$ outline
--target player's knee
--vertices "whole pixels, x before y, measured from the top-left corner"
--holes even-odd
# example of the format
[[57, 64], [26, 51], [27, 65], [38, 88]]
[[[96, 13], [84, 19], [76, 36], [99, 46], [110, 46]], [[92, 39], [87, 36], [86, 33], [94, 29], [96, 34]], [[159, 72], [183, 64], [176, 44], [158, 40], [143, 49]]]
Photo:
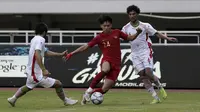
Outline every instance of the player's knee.
[[148, 76], [150, 80], [155, 80], [152, 69], [150, 68], [146, 68], [145, 71], [146, 76]]
[[140, 76], [139, 79], [142, 80], [144, 79], [144, 76]]
[[148, 79], [148, 77], [146, 76], [141, 76], [139, 77], [141, 81]]
[[153, 72], [151, 68], [146, 68], [145, 70], [145, 74], [149, 75], [153, 75]]
[[141, 77], [144, 76], [145, 76], [145, 71], [144, 70], [140, 70], [142, 71], [138, 71], [140, 72], [138, 73]]
[[62, 83], [58, 80], [56, 80], [54, 86], [55, 88], [59, 88], [62, 87]]
[[106, 62], [103, 63], [102, 68], [101, 70], [106, 73], [108, 73], [110, 70], [110, 63], [106, 61]]
[[107, 73], [111, 70], [108, 68], [102, 68], [102, 72]]

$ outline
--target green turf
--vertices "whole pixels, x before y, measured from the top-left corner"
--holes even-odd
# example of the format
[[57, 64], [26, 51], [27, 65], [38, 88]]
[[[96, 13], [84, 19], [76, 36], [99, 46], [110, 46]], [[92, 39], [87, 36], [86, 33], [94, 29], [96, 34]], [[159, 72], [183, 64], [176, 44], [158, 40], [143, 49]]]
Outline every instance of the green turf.
[[[80, 105], [80, 101], [77, 105], [71, 106], [64, 106], [62, 102], [58, 99], [53, 89], [51, 90], [47, 90], [43, 89], [45, 90], [36, 90], [29, 93], [20, 99], [19, 99], [14, 108], [9, 105], [7, 101], [8, 97], [12, 96], [15, 91], [11, 90], [0, 90], [0, 112], [200, 112], [200, 92], [168, 92], [168, 99], [162, 102], [161, 104], [151, 105], [149, 103], [152, 99], [150, 95], [144, 90], [140, 91], [136, 90], [137, 91], [131, 90], [123, 90], [117, 91], [115, 90], [111, 91], [104, 96], [104, 100], [103, 104], [99, 105], [94, 105], [90, 103], [90, 104], [83, 106]], [[67, 92], [70, 96], [79, 100], [81, 99], [81, 94], [84, 92], [81, 90], [66, 90]]]

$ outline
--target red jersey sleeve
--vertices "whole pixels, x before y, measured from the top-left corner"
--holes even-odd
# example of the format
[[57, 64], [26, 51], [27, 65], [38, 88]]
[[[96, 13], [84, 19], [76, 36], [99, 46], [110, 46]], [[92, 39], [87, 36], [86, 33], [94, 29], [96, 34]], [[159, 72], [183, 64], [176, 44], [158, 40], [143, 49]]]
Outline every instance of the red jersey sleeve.
[[119, 30], [118, 31], [120, 35], [120, 39], [121, 38], [125, 40], [129, 39], [128, 38], [128, 35], [123, 32]]
[[98, 37], [99, 39], [99, 36], [97, 36], [91, 40], [88, 44], [89, 47], [92, 47], [99, 43], [98, 39], [99, 41]]

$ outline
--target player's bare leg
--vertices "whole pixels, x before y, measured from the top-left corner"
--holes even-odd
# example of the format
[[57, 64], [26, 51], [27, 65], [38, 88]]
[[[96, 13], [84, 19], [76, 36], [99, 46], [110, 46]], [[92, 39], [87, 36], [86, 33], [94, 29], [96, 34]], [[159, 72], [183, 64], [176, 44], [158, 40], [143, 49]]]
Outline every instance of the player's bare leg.
[[160, 103], [161, 102], [159, 97], [158, 96], [155, 90], [154, 91], [154, 87], [153, 87], [151, 82], [148, 76], [145, 75], [145, 70], [143, 70], [139, 72], [140, 77], [142, 81], [143, 82], [145, 87], [150, 94], [151, 94], [154, 99], [151, 103], [152, 104]]
[[92, 81], [89, 88], [87, 89], [83, 95], [82, 99], [81, 104], [84, 105], [88, 102], [90, 101], [90, 96], [93, 91], [93, 90], [96, 86], [106, 75], [110, 70], [110, 63], [106, 61], [105, 60], [102, 64], [102, 69], [100, 73], [96, 75], [94, 79]]
[[100, 92], [100, 93], [104, 94], [110, 90], [108, 89], [111, 89], [115, 83], [113, 80], [109, 79], [106, 78], [104, 81], [104, 83], [102, 87], [102, 88], [95, 89], [92, 93], [96, 92]]
[[20, 87], [15, 94], [11, 97], [7, 99], [8, 101], [11, 105], [12, 106], [14, 107], [17, 100], [19, 98], [24, 95], [28, 92], [32, 90], [33, 89], [29, 89], [25, 84], [24, 86]]
[[167, 94], [163, 87], [162, 86], [157, 76], [153, 75], [153, 72], [151, 68], [146, 68], [145, 70], [146, 74], [153, 82], [153, 84], [154, 82], [156, 86], [159, 90], [161, 95], [162, 95], [163, 99], [166, 99], [167, 98]]
[[77, 103], [78, 101], [79, 100], [74, 100], [67, 97], [66, 96], [63, 89], [62, 84], [59, 80], [56, 80], [53, 87], [54, 87], [58, 96], [64, 103], [64, 105], [73, 105]]
[[145, 74], [148, 76], [151, 81], [153, 81], [158, 88], [161, 88], [162, 86], [158, 78], [154, 75], [153, 76], [153, 72], [151, 68], [146, 68], [145, 70]]
[[116, 82], [110, 79], [108, 79], [106, 78], [102, 87], [102, 94], [104, 94], [110, 90], [108, 89], [111, 89], [115, 83]]
[[86, 103], [90, 101], [90, 96], [97, 84], [102, 80], [106, 73], [102, 71], [99, 73], [98, 73], [92, 81], [89, 88], [85, 91], [82, 97], [81, 105], [85, 105]]

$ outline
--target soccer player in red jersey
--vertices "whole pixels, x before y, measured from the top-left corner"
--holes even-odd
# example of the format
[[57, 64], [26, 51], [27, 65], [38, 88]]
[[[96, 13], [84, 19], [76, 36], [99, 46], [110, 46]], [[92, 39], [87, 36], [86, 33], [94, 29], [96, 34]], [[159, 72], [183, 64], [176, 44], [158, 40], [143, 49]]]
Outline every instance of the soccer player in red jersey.
[[[96, 45], [99, 47], [103, 54], [103, 57], [101, 63], [101, 72], [97, 74], [93, 80], [92, 81], [89, 88], [87, 89], [83, 95], [83, 98], [81, 104], [83, 105], [90, 101], [90, 97], [91, 93], [96, 92], [100, 92], [103, 94], [105, 93], [114, 85], [120, 71], [121, 61], [120, 39], [121, 38], [125, 40], [133, 40], [142, 32], [140, 28], [137, 29], [137, 33], [133, 35], [128, 35], [117, 29], [112, 29], [112, 18], [108, 16], [103, 16], [105, 15], [101, 16], [100, 17], [98, 20], [103, 31], [89, 42], [89, 43], [80, 47], [74, 51], [68, 54], [65, 58], [67, 61], [72, 56], [79, 53], [84, 51]], [[94, 89], [95, 87], [104, 77], [105, 79], [102, 88]]]

